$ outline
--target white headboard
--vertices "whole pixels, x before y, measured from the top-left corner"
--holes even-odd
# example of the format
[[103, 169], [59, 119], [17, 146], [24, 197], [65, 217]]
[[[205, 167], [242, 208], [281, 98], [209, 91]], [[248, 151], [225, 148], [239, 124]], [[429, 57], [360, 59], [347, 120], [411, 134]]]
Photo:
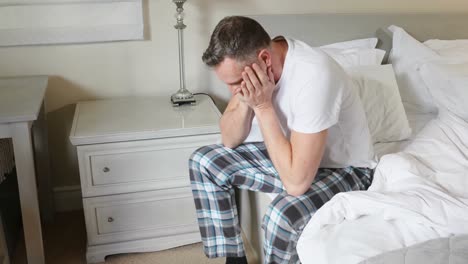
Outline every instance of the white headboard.
[[[283, 35], [299, 39], [313, 46], [317, 46], [337, 42], [361, 38], [375, 37], [379, 38], [378, 48], [386, 50], [388, 54], [392, 46], [392, 39], [388, 32], [385, 32], [386, 28], [392, 24], [397, 25], [402, 27], [418, 40], [423, 41], [434, 38], [445, 39], [468, 39], [468, 13], [410, 14], [377, 14], [298, 14], [264, 15], [252, 15], [250, 16], [262, 24], [271, 36]], [[216, 102], [223, 110], [226, 104], [223, 102]], [[218, 97], [226, 99], [230, 96], [226, 90], [226, 94]], [[216, 80], [214, 86], [223, 85]]]
[[418, 40], [423, 41], [434, 38], [445, 39], [468, 39], [468, 13], [462, 13], [450, 14], [445, 14], [324, 14], [260, 15], [250, 16], [262, 24], [271, 36], [282, 35], [293, 37], [301, 40], [313, 46], [317, 46], [347, 40], [377, 36], [380, 40], [378, 46], [380, 48], [389, 51], [391, 48], [391, 37], [384, 31], [388, 26], [393, 24], [402, 27]]

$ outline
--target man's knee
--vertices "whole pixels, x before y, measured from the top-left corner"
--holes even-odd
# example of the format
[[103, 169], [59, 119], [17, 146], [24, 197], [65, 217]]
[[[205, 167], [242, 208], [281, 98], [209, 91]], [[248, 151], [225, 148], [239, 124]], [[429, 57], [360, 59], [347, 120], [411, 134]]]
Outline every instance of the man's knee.
[[219, 144], [215, 144], [211, 145], [203, 146], [195, 150], [191, 155], [189, 159], [189, 164], [195, 163], [200, 164], [206, 163], [208, 161], [213, 159], [216, 155], [216, 153], [219, 153], [219, 149], [223, 148], [223, 146]]
[[189, 159], [189, 163], [190, 177], [193, 182], [195, 175], [194, 171], [200, 171], [208, 169], [213, 162], [216, 157], [220, 152], [220, 150], [224, 146], [217, 144], [202, 146], [194, 151], [191, 155]]
[[284, 192], [278, 195], [272, 202], [269, 206], [267, 211], [263, 219], [263, 223], [262, 227], [267, 231], [269, 227], [276, 226], [280, 227], [286, 231], [293, 232], [300, 232], [305, 224], [311, 217], [313, 212], [308, 212], [311, 210], [304, 208], [304, 203], [301, 199], [301, 196], [297, 197], [289, 195]]

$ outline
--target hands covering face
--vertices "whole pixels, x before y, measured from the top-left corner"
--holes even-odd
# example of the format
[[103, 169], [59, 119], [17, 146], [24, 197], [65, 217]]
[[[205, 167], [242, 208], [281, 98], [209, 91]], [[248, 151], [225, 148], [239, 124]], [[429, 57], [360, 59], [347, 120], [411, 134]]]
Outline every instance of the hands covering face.
[[239, 94], [241, 100], [255, 110], [273, 106], [272, 105], [272, 95], [275, 88], [274, 76], [271, 68], [266, 66], [265, 62], [261, 61], [259, 66], [257, 63], [252, 64], [252, 66], [246, 66], [242, 74], [242, 79], [241, 86], [234, 91], [234, 94]]

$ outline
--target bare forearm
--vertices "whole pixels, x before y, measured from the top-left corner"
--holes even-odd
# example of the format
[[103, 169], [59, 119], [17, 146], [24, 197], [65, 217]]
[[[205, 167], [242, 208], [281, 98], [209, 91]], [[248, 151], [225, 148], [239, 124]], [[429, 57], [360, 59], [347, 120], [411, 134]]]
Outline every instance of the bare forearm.
[[293, 175], [292, 160], [292, 153], [291, 144], [287, 138], [284, 135], [281, 129], [279, 121], [273, 108], [268, 108], [266, 109], [256, 110], [255, 115], [257, 116], [267, 150], [274, 165], [279, 174], [284, 186], [288, 190], [292, 189], [292, 186], [298, 183], [302, 179], [299, 179]]
[[223, 144], [227, 147], [234, 148], [241, 144], [245, 139], [250, 131], [253, 114], [252, 109], [245, 104], [237, 100], [232, 101], [234, 102], [230, 102], [220, 121], [220, 126]]
[[279, 174], [282, 182], [288, 194], [296, 196], [304, 194], [310, 187], [314, 179], [319, 166], [324, 151], [327, 135], [327, 130], [312, 134], [307, 134], [291, 131], [291, 135], [290, 139], [286, 138], [282, 132], [278, 118], [273, 108], [257, 110], [255, 112], [258, 119], [266, 145], [272, 161]]

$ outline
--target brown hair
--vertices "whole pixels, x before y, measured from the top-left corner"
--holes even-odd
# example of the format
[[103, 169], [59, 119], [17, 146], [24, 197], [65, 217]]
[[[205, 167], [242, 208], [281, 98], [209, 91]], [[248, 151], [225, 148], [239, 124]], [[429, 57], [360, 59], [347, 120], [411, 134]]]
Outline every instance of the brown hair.
[[250, 59], [257, 54], [255, 53], [260, 49], [269, 47], [271, 42], [271, 38], [261, 25], [253, 19], [240, 16], [229, 16], [220, 21], [215, 28], [211, 36], [209, 45], [202, 57], [203, 62], [210, 67], [216, 66], [223, 61], [226, 56], [240, 61], [245, 61]]

